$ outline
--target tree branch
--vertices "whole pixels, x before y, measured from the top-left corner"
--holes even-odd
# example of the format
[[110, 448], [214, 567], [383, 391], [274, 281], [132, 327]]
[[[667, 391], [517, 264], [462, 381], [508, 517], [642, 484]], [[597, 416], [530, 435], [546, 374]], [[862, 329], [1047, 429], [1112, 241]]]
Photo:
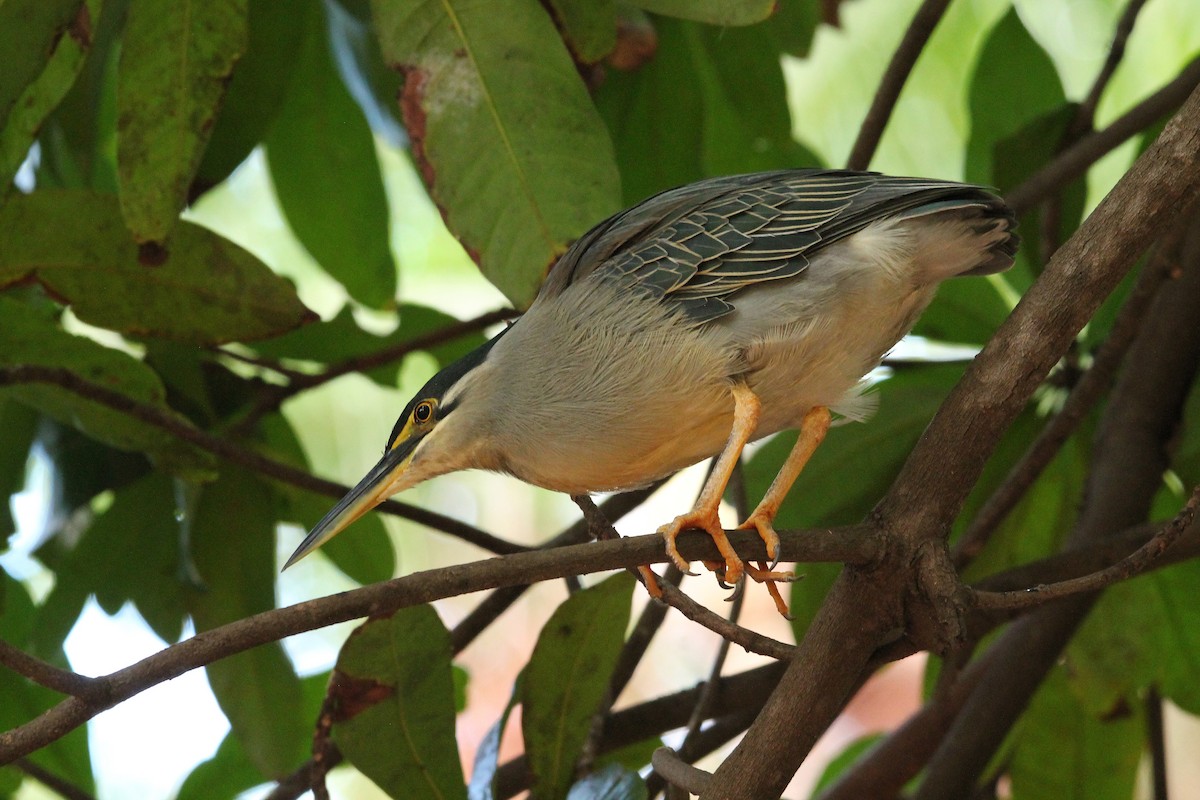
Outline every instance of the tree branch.
[[949, 5], [950, 0], [924, 0], [906, 31], [881, 80], [871, 105], [867, 112], [847, 161], [847, 170], [864, 170], [868, 168], [900, 94], [915, 64]]
[[91, 697], [96, 691], [96, 686], [93, 679], [68, 670], [61, 669], [25, 653], [2, 639], [0, 639], [0, 664], [29, 679], [36, 683], [60, 693], [80, 697]]
[[[381, 615], [406, 607], [483, 590], [666, 561], [659, 535], [652, 534], [511, 555], [415, 573], [389, 581], [254, 615], [198, 634], [112, 674], [92, 679], [102, 700], [91, 701], [71, 696], [26, 725], [0, 734], [0, 765], [51, 743], [104, 710], [166, 680], [259, 645], [318, 628], [366, 616]], [[851, 527], [846, 529], [780, 532], [785, 560], [858, 562], [874, 557], [877, 541], [863, 528]], [[693, 560], [714, 560], [720, 556], [708, 535], [690, 531], [677, 540], [682, 554]], [[760, 560], [767, 558], [760, 537], [753, 531], [731, 531], [728, 538], [743, 557]]]

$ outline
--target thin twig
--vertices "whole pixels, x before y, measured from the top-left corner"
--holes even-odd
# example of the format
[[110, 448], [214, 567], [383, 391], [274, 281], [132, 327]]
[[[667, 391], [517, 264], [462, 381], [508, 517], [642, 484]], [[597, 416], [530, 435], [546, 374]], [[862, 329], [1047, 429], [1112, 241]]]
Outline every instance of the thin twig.
[[[203, 450], [282, 482], [334, 498], [344, 496], [350, 487], [324, 479], [192, 426], [184, 418], [164, 409], [141, 402], [100, 384], [85, 379], [65, 368], [36, 365], [0, 366], [0, 386], [35, 383], [51, 384], [151, 425]], [[410, 520], [455, 537], [497, 554], [508, 554], [527, 551], [531, 548], [505, 540], [449, 517], [404, 503], [388, 499], [377, 507], [380, 511]]]
[[1169, 800], [1167, 759], [1163, 709], [1163, 700], [1156, 686], [1152, 685], [1147, 692], [1145, 703], [1147, 734], [1147, 743], [1151, 758], [1152, 794], [1153, 800]]
[[1079, 177], [1093, 164], [1133, 136], [1141, 132], [1181, 105], [1200, 82], [1200, 57], [1184, 68], [1178, 76], [1102, 130], [1082, 138], [1015, 188], [1005, 194], [1005, 200], [1019, 217], [1059, 189]]
[[953, 549], [952, 556], [956, 567], [961, 570], [983, 550], [993, 533], [1036, 481], [1089, 412], [1109, 387], [1157, 292], [1178, 264], [1177, 246], [1185, 228], [1176, 224], [1159, 243], [1154, 254], [1148, 261], [1104, 341], [1096, 351], [1092, 364], [1072, 389], [1060, 410], [1042, 429], [1018, 462], [1009, 472], [1000, 485], [987, 499]]
[[670, 784], [687, 790], [690, 794], [700, 794], [706, 790], [712, 778], [712, 774], [696, 767], [682, 759], [677, 752], [667, 747], [660, 747], [654, 751], [651, 762], [655, 771]]
[[1108, 53], [1087, 94], [1079, 106], [1070, 132], [1079, 135], [1093, 129], [1095, 113], [1103, 94], [1124, 56], [1127, 43], [1146, 0], [1129, 0], [1115, 29]]
[[15, 766], [24, 773], [67, 800], [95, 800], [94, 795], [43, 768], [29, 759], [22, 758], [15, 761]]
[[915, 64], [949, 5], [950, 0], [925, 0], [914, 16], [882, 78], [858, 134], [847, 161], [847, 168], [851, 170], [865, 170], [869, 166], [899, 96]]
[[[207, 664], [266, 643], [334, 624], [483, 590], [560, 578], [568, 574], [585, 574], [665, 561], [661, 537], [654, 534], [522, 553], [419, 572], [388, 581], [253, 615], [200, 633], [109, 675], [94, 678], [101, 701], [92, 702], [76, 697], [67, 698], [31, 722], [0, 734], [0, 764], [8, 763], [54, 741], [106, 709], [156, 685]], [[877, 539], [863, 527], [853, 526], [833, 530], [779, 532], [785, 558], [808, 561], [868, 561], [876, 557]], [[695, 560], [720, 558], [711, 537], [699, 533], [683, 534], [677, 542], [683, 556]], [[757, 559], [766, 558], [761, 538], [753, 531], [728, 531], [728, 537], [740, 554]], [[750, 649], [778, 659], [787, 646], [753, 633]], [[683, 596], [675, 587], [663, 587], [676, 595]]]
[[979, 609], [987, 611], [1024, 609], [1042, 605], [1065, 597], [1098, 591], [1118, 582], [1126, 580], [1142, 573], [1158, 559], [1184, 532], [1193, 520], [1200, 502], [1200, 486], [1198, 486], [1180, 512], [1153, 537], [1125, 559], [1109, 567], [1087, 575], [1047, 585], [1040, 585], [1021, 590], [1001, 592], [974, 592], [974, 603]]

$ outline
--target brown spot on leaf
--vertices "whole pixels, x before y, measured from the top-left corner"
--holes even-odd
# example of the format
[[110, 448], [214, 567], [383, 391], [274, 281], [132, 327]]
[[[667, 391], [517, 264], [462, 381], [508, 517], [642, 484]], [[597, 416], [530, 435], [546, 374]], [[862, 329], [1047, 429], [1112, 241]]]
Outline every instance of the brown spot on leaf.
[[1126, 698], [1120, 697], [1115, 702], [1111, 708], [1102, 714], [1100, 718], [1102, 722], [1110, 722], [1117, 721], [1129, 718], [1133, 712]]
[[142, 266], [153, 267], [162, 266], [167, 260], [169, 256], [169, 251], [164, 245], [158, 242], [151, 241], [140, 244], [138, 248], [138, 261]]
[[427, 188], [432, 192], [436, 177], [435, 172], [424, 151], [424, 142], [427, 135], [427, 117], [424, 103], [426, 86], [429, 75], [424, 69], [400, 64], [399, 68], [403, 76], [403, 85], [400, 92], [399, 105], [405, 127], [409, 135], [413, 159]]
[[68, 29], [68, 33], [79, 45], [84, 50], [90, 49], [92, 41], [92, 22], [86, 2], [81, 2], [78, 10]]
[[620, 15], [618, 19], [616, 45], [606, 62], [613, 68], [624, 71], [634, 71], [655, 57], [658, 46], [658, 39], [656, 30], [647, 18], [629, 15]]
[[394, 695], [394, 688], [369, 679], [356, 678], [335, 670], [332, 676], [327, 696], [329, 700], [334, 722], [343, 722], [352, 718]]

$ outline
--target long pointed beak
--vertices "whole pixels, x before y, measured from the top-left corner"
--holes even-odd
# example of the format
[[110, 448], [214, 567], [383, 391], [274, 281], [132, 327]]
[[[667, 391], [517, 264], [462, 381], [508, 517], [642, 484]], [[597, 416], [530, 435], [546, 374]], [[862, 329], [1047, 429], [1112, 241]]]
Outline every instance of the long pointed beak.
[[284, 571], [331, 539], [373, 508], [404, 487], [397, 485], [397, 480], [408, 468], [414, 450], [421, 439], [411, 439], [388, 451], [360, 482], [349, 491], [313, 528], [283, 566]]

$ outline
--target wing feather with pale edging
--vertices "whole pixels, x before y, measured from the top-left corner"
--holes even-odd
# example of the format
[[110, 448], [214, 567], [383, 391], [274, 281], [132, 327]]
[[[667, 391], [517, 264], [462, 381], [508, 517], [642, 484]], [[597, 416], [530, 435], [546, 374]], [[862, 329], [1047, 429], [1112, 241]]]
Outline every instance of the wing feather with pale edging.
[[1002, 207], [1001, 201], [981, 187], [943, 181], [834, 170], [789, 170], [710, 179], [663, 192], [597, 225], [574, 244], [550, 272], [541, 293], [551, 297], [590, 275], [619, 281], [676, 306], [697, 323], [715, 319], [733, 310], [731, 295], [751, 285], [800, 277], [820, 249], [847, 237], [882, 219], [918, 216], [957, 208]]

